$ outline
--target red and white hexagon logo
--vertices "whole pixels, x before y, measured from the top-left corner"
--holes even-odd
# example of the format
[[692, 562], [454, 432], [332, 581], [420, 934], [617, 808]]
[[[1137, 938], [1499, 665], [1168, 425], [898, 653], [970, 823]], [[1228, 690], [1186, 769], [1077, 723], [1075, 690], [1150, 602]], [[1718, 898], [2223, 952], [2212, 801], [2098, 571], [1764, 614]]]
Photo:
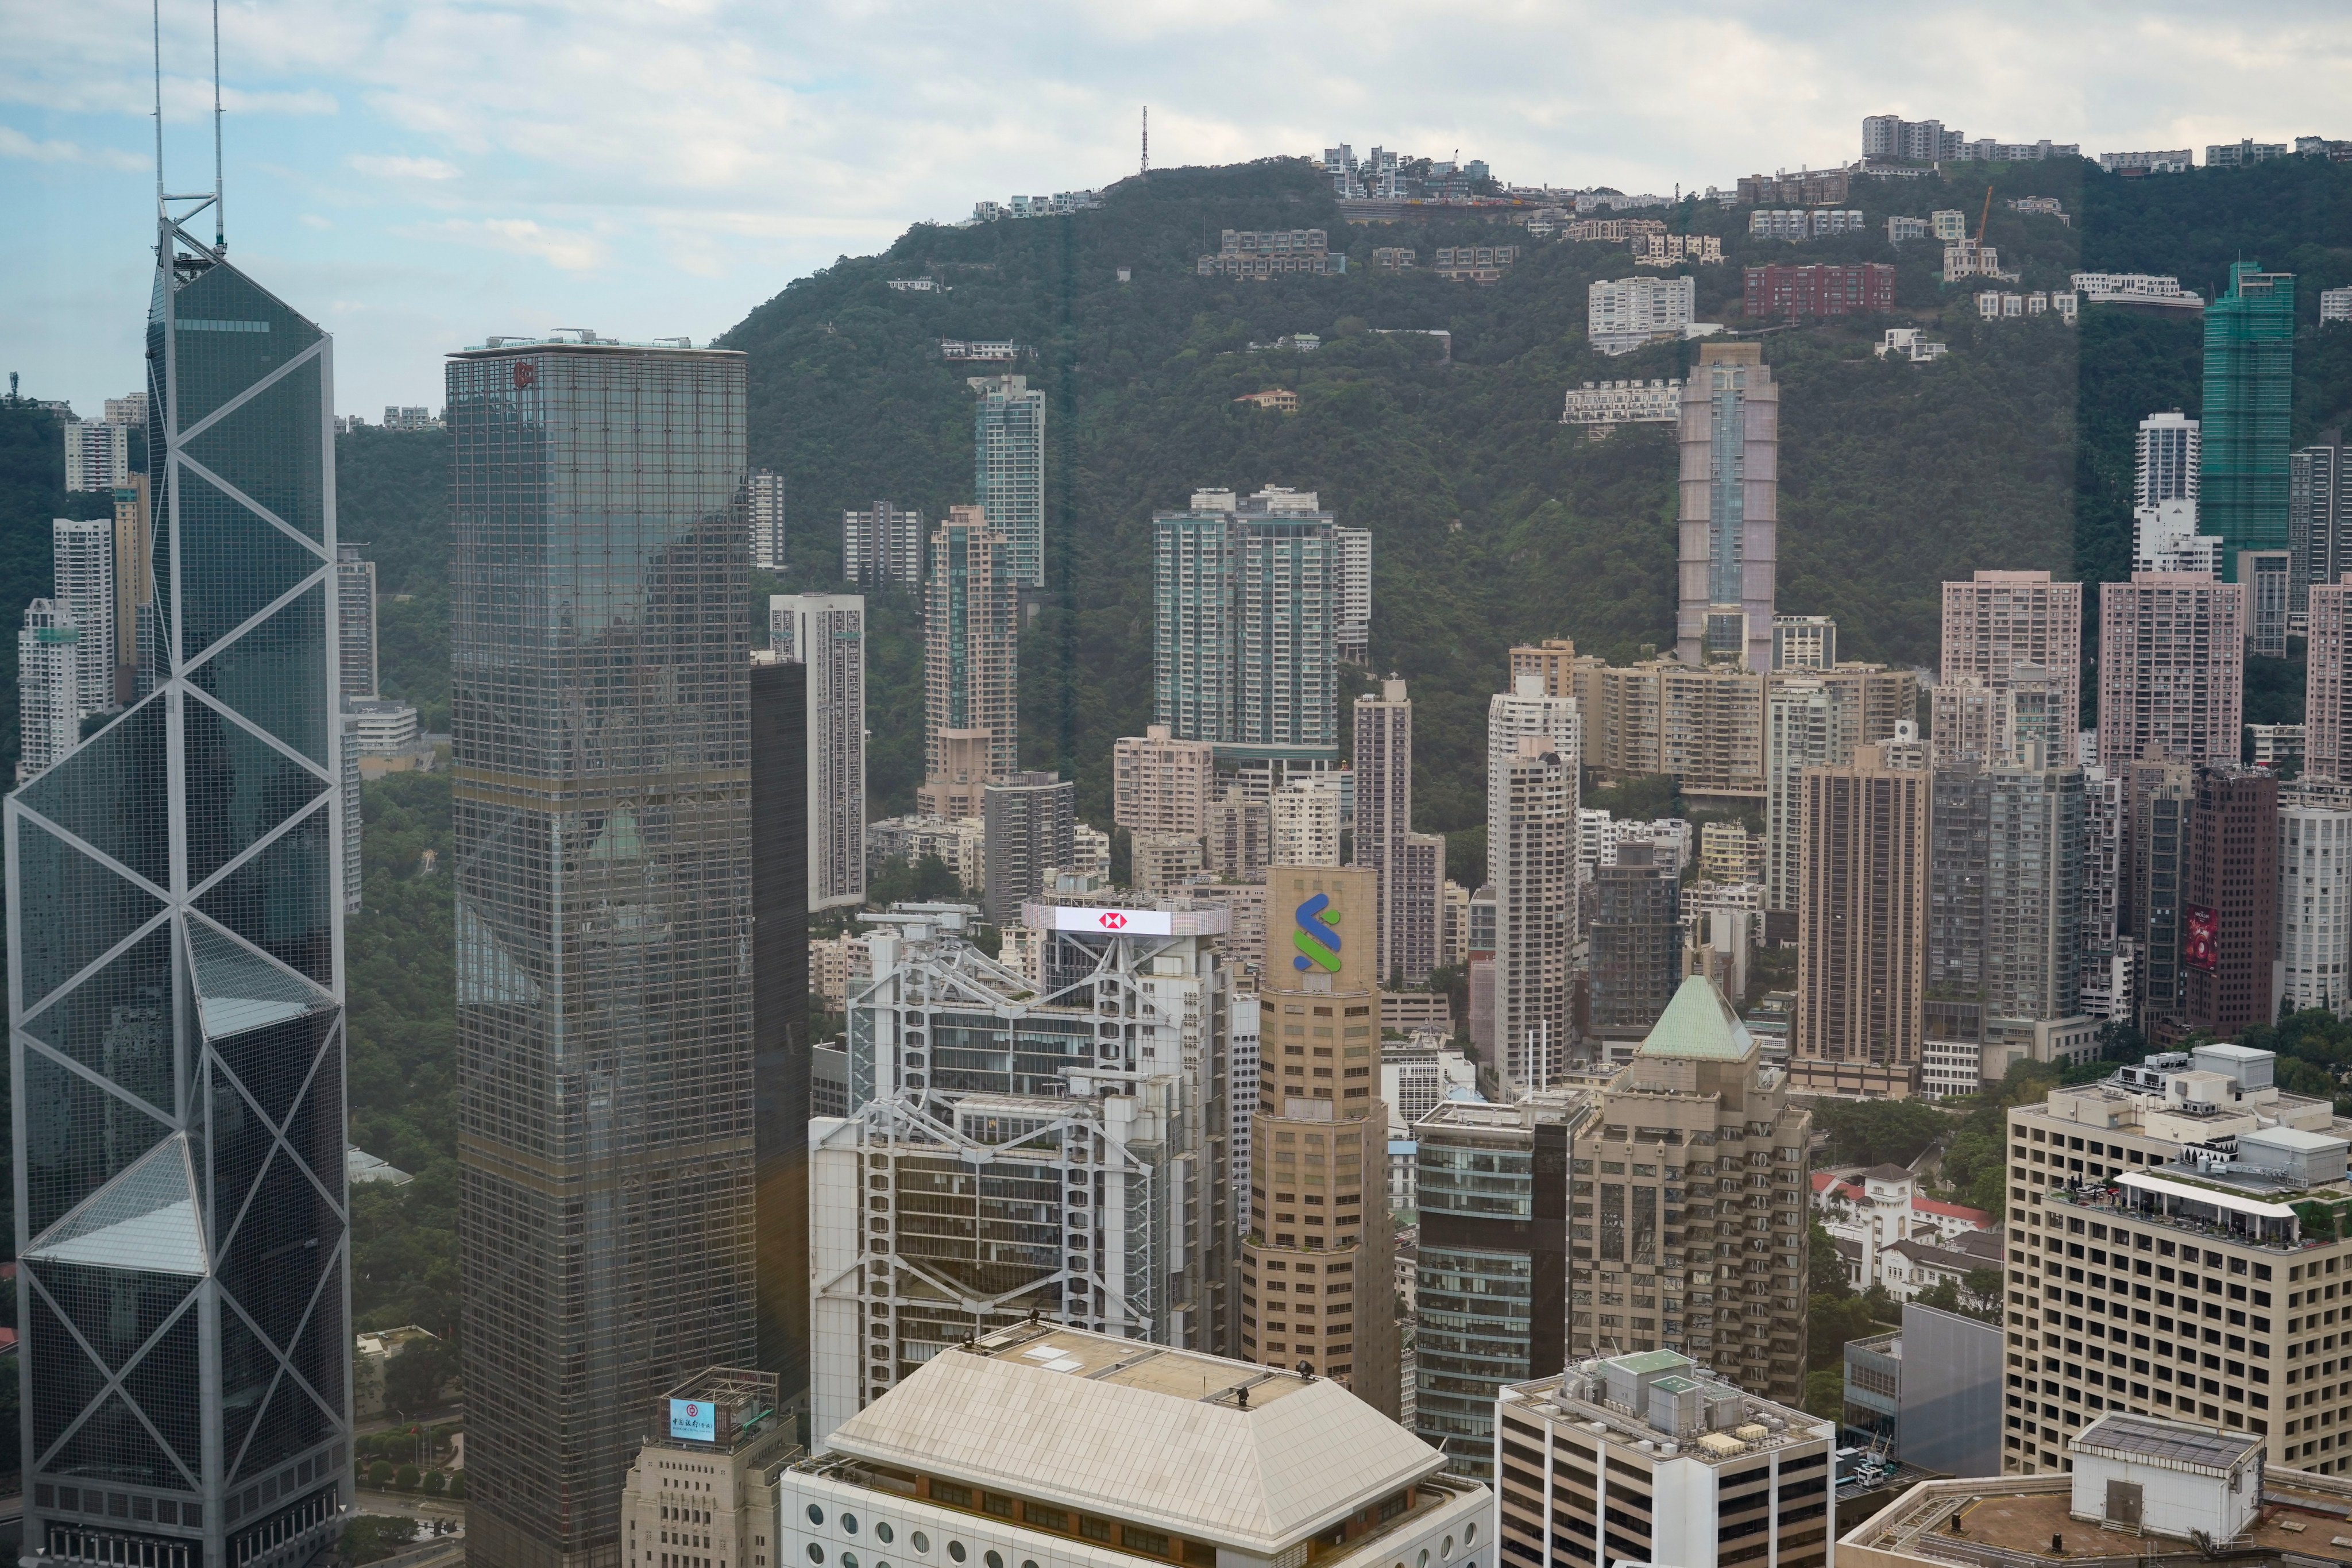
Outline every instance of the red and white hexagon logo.
[[528, 361], [518, 361], [513, 363], [511, 377], [513, 386], [518, 390], [528, 389], [534, 384], [536, 377], [535, 365]]
[[1108, 910], [1098, 916], [1099, 923], [1104, 929], [1116, 931], [1124, 928], [1128, 922], [1128, 917], [1122, 912], [1116, 910]]

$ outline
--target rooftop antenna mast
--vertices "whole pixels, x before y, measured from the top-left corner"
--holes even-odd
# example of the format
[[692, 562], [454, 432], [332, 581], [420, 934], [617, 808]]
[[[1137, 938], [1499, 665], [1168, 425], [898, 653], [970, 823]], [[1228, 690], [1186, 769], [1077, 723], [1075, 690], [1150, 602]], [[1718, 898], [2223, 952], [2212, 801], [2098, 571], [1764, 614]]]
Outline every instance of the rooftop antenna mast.
[[[160, 10], [162, 0], [150, 0], [153, 55], [156, 184], [159, 226], [169, 235], [174, 235], [192, 250], [207, 254], [215, 260], [225, 254], [225, 223], [221, 210], [223, 108], [220, 87], [218, 4], [214, 0], [213, 13], [215, 181], [212, 192], [170, 193], [164, 182], [164, 146]], [[215, 241], [209, 248], [187, 233], [186, 226], [209, 206], [215, 211]], [[172, 204], [191, 203], [195, 205], [175, 212]]]
[[1140, 177], [1148, 182], [1149, 167], [1149, 110], [1147, 105], [1142, 108], [1141, 132], [1141, 153]]
[[219, 0], [213, 0], [212, 12], [215, 179], [213, 199], [213, 205], [215, 216], [215, 254], [225, 255], [225, 184], [223, 177], [223, 143], [222, 124], [223, 113], [220, 79]]

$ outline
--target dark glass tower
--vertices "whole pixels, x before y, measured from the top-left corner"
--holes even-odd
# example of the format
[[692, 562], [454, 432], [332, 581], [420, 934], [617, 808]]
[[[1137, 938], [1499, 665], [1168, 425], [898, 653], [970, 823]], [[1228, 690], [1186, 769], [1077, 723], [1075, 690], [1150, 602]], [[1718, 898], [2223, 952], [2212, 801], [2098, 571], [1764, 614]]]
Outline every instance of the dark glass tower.
[[331, 1540], [351, 1497], [339, 743], [331, 342], [320, 330], [167, 221], [161, 227], [148, 336], [154, 626], [134, 706], [7, 799], [5, 819], [26, 1511], [24, 1557], [180, 1567], [301, 1562]]
[[812, 1069], [809, 1015], [809, 679], [816, 667], [763, 651], [754, 655], [750, 681], [752, 853], [752, 943], [756, 1101], [758, 1366], [777, 1375], [785, 1405], [804, 1411], [810, 1385], [809, 1174], [807, 1141]]
[[2229, 291], [2208, 307], [2205, 321], [2200, 510], [2201, 532], [2222, 539], [2223, 577], [2234, 582], [2240, 551], [2289, 548], [2290, 438], [2294, 310], [2294, 275], [2263, 272], [2257, 262], [2232, 263]]
[[677, 346], [511, 340], [450, 356], [446, 381], [452, 442], [454, 809], [465, 1378], [468, 1395], [469, 1558], [480, 1568], [614, 1568], [624, 1480], [656, 1397], [706, 1367], [754, 1364], [754, 1231], [746, 385], [743, 356]]

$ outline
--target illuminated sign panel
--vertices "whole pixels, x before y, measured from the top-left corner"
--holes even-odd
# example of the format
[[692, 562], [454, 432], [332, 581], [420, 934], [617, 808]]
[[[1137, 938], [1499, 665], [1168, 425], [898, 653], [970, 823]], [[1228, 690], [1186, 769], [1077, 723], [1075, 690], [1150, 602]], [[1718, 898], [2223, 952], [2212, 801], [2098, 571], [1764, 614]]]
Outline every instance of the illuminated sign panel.
[[669, 1402], [669, 1434], [672, 1438], [716, 1442], [715, 1409], [709, 1402], [672, 1398]]
[[1176, 936], [1223, 934], [1230, 927], [1230, 911], [1223, 908], [1176, 910], [1144, 908], [1126, 908], [1026, 903], [1022, 922], [1034, 930], [1133, 936]]

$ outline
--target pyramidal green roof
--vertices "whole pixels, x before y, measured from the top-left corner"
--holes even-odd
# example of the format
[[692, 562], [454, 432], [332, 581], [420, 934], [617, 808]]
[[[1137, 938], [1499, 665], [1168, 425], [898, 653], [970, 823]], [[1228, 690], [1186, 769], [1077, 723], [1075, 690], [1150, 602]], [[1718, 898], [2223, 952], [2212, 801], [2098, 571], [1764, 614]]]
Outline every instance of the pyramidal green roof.
[[1727, 1060], [1745, 1059], [1755, 1047], [1752, 1037], [1716, 984], [1701, 974], [1686, 977], [1636, 1054], [1644, 1056]]

